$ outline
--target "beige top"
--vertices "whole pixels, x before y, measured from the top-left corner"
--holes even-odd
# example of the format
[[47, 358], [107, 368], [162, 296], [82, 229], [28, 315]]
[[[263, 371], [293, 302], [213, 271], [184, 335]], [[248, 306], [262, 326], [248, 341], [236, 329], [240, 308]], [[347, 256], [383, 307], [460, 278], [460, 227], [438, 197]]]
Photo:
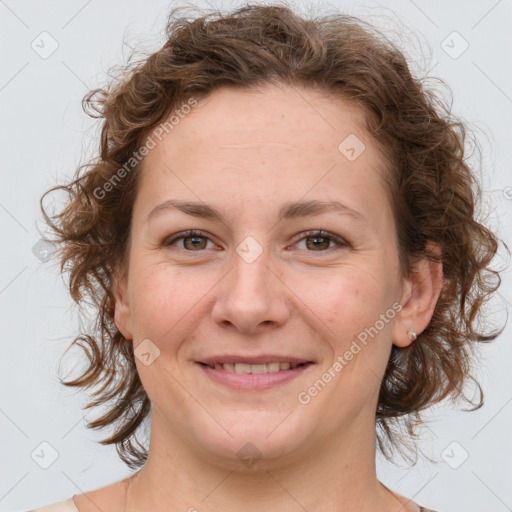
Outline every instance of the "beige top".
[[[34, 509], [27, 512], [79, 512], [73, 501], [72, 497], [68, 498], [70, 499], [56, 503], [45, 506], [41, 508]], [[425, 507], [418, 506], [420, 512], [436, 512], [432, 510], [424, 508]]]
[[75, 505], [72, 496], [66, 500], [45, 506], [40, 508], [34, 509], [27, 512], [79, 512]]

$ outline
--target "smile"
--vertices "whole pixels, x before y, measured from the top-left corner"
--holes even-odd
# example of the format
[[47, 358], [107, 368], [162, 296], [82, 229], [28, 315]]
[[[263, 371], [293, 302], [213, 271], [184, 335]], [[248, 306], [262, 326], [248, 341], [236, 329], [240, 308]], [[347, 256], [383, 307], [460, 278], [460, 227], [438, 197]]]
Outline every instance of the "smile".
[[273, 362], [269, 363], [257, 364], [233, 363], [216, 363], [213, 365], [207, 365], [211, 368], [218, 370], [222, 369], [227, 371], [242, 374], [258, 374], [275, 373], [281, 371], [285, 371], [296, 368], [296, 367], [306, 363], [293, 363], [287, 362], [283, 363], [277, 362]]
[[236, 356], [224, 356], [196, 362], [197, 365], [210, 382], [212, 381], [225, 387], [240, 391], [262, 391], [292, 381], [315, 364], [311, 361], [275, 356], [244, 357]]

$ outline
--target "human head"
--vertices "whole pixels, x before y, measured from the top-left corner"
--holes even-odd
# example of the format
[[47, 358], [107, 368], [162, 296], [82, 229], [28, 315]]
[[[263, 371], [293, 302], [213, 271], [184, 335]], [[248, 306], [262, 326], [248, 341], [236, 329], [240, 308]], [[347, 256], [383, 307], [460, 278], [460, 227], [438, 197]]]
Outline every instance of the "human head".
[[70, 291], [77, 302], [85, 295], [91, 295], [99, 309], [97, 334], [77, 338], [92, 348], [89, 370], [69, 385], [84, 386], [117, 378], [111, 394], [99, 393], [98, 404], [118, 397], [109, 414], [93, 422], [96, 427], [118, 422], [118, 430], [107, 442], [116, 443], [125, 460], [144, 459], [144, 453], [131, 444], [130, 437], [149, 412], [149, 403], [136, 372], [132, 349], [114, 323], [115, 296], [113, 285], [115, 272], [126, 267], [132, 207], [137, 196], [141, 163], [136, 159], [120, 179], [120, 172], [158, 126], [194, 98], [199, 102], [221, 87], [254, 91], [266, 84], [287, 83], [316, 90], [363, 110], [367, 132], [387, 163], [385, 178], [397, 230], [397, 250], [402, 276], [409, 276], [414, 263], [423, 259], [436, 261], [437, 255], [429, 251], [428, 240], [440, 247], [445, 282], [432, 319], [417, 341], [405, 347], [394, 346], [383, 379], [376, 418], [389, 440], [397, 439], [391, 431], [395, 419], [408, 415], [411, 420], [423, 409], [449, 395], [458, 395], [469, 372], [469, 355], [474, 342], [493, 338], [475, 331], [475, 319], [486, 297], [497, 287], [489, 278], [494, 274], [487, 268], [498, 246], [495, 236], [475, 219], [475, 194], [472, 173], [464, 159], [464, 128], [412, 77], [402, 54], [363, 22], [347, 16], [334, 15], [321, 20], [303, 20], [286, 8], [254, 6], [220, 18], [198, 19], [189, 23], [171, 16], [166, 45], [138, 65], [111, 89], [93, 91], [85, 100], [90, 105], [95, 105], [104, 120], [99, 159], [87, 167], [66, 189], [71, 199], [54, 224], [61, 247], [61, 264], [70, 270]]

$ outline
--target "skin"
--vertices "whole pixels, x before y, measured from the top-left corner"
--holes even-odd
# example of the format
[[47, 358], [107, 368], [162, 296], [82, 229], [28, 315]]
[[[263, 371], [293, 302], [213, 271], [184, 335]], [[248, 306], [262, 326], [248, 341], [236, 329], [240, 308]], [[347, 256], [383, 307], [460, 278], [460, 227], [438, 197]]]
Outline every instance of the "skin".
[[[418, 261], [410, 278], [400, 276], [395, 225], [383, 178], [386, 163], [366, 129], [362, 110], [319, 91], [274, 84], [256, 92], [221, 88], [195, 107], [145, 158], [132, 220], [128, 267], [117, 276], [115, 321], [122, 334], [136, 346], [148, 338], [161, 353], [148, 367], [137, 358], [137, 371], [152, 403], [151, 439], [148, 460], [131, 484], [127, 510], [261, 511], [417, 511], [415, 504], [381, 486], [375, 474], [375, 415], [379, 388], [392, 346], [407, 347], [411, 342], [408, 331], [422, 332], [429, 323], [442, 286], [442, 265]], [[264, 391], [234, 391], [210, 380], [195, 361], [222, 353], [271, 353], [301, 357], [315, 363], [294, 380]], [[364, 329], [374, 324], [397, 302], [403, 307], [306, 406], [298, 402], [298, 395], [312, 386]], [[276, 216], [283, 203], [316, 199], [322, 201], [337, 200], [360, 212], [364, 221], [334, 211], [281, 221]], [[126, 480], [74, 497], [78, 510], [122, 510]], [[171, 198], [211, 204], [225, 215], [224, 221], [194, 217], [170, 208], [148, 222], [147, 217], [154, 207]], [[367, 147], [353, 162], [337, 149], [349, 134], [355, 134]], [[248, 235], [263, 249], [258, 258], [248, 264], [235, 250]], [[249, 469], [236, 454], [248, 441], [257, 447], [263, 456]], [[170, 236], [189, 229], [204, 231], [196, 249], [184, 238], [165, 244]], [[321, 229], [340, 237], [346, 244], [322, 239], [317, 249], [306, 231]]]

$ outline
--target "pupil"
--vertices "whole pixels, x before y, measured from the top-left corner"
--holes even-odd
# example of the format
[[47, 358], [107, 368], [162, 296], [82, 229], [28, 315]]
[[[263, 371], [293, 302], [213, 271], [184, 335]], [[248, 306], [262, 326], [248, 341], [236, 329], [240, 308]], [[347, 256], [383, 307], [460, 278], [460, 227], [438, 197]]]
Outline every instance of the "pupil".
[[308, 239], [311, 240], [313, 240], [313, 247], [316, 248], [322, 248], [322, 245], [324, 245], [323, 249], [324, 248], [328, 248], [324, 246], [326, 241], [328, 246], [329, 242], [329, 240], [325, 237], [312, 237]]
[[188, 240], [193, 248], [201, 248], [201, 242], [203, 241], [203, 237], [187, 237], [186, 240]]

